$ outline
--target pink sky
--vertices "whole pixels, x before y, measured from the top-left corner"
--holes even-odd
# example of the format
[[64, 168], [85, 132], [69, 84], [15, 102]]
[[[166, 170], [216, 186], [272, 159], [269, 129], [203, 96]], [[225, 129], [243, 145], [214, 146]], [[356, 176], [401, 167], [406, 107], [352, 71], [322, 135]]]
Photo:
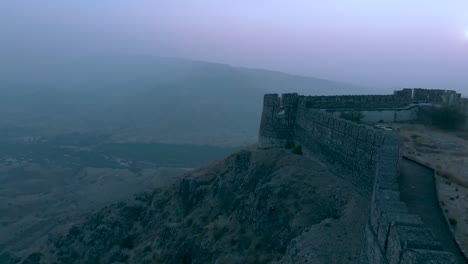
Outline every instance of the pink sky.
[[0, 29], [6, 40], [1, 44], [0, 49], [9, 53], [40, 52], [58, 52], [62, 54], [86, 52], [109, 52], [147, 54], [180, 57], [251, 67], [256, 67], [379, 87], [423, 87], [461, 90], [468, 95], [468, 37], [464, 34], [468, 29], [468, 0], [441, 1], [421, 0], [403, 1], [340, 0], [320, 1], [301, 0], [225, 1], [204, 0], [194, 1], [183, 0], [161, 1], [139, 0], [66, 1], [52, 0], [6, 0], [0, 3]]

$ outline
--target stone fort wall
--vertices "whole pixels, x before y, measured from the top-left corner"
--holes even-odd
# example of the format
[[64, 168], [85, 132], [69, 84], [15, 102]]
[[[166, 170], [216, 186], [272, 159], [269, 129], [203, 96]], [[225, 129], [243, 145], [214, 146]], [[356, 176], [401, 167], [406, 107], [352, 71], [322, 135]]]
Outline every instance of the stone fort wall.
[[396, 91], [391, 95], [357, 95], [335, 96], [301, 96], [306, 102], [308, 108], [333, 110], [337, 109], [342, 110], [348, 109], [357, 111], [361, 110], [382, 109], [392, 109], [405, 107], [414, 102], [425, 103], [446, 103], [454, 105], [458, 104], [461, 100], [461, 94], [451, 90], [441, 90], [414, 88], [416, 89], [407, 88], [402, 90]]
[[376, 130], [364, 125], [360, 125], [334, 116], [328, 113], [310, 108], [307, 108], [305, 98], [300, 97], [297, 104], [294, 129], [292, 135], [292, 140], [301, 145], [305, 154], [319, 155], [324, 160], [334, 168], [334, 170], [347, 176], [349, 181], [359, 187], [363, 192], [370, 193], [372, 189], [373, 177], [376, 168], [375, 165], [378, 157], [376, 152], [385, 141], [385, 136], [382, 131]]
[[[370, 212], [362, 242], [363, 245], [359, 263], [429, 263], [456, 263], [453, 255], [444, 251], [417, 215], [409, 214], [405, 203], [400, 200], [398, 183], [401, 140], [397, 135], [391, 132], [377, 130], [341, 119], [323, 111], [317, 109], [309, 103], [311, 97], [294, 94], [284, 94], [280, 97], [276, 94], [267, 94], [264, 98], [264, 106], [259, 136], [259, 146], [264, 148], [273, 147], [284, 147], [288, 141], [292, 141], [302, 146], [305, 155], [314, 155], [327, 162], [333, 171], [355, 185], [364, 195], [368, 195], [370, 202]], [[401, 97], [414, 96], [413, 90], [403, 90], [396, 93], [392, 97]], [[334, 96], [330, 101], [338, 99]], [[321, 102], [329, 100], [321, 98]]]

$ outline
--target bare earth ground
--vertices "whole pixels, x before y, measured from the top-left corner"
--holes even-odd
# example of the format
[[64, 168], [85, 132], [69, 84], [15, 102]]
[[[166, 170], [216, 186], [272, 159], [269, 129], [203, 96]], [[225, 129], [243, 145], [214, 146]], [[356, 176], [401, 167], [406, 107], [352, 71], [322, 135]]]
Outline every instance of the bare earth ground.
[[403, 154], [411, 157], [437, 170], [436, 185], [440, 204], [460, 246], [466, 255], [468, 251], [468, 132], [452, 132], [439, 130], [429, 126], [410, 124], [392, 124], [392, 127], [396, 129], [405, 140], [405, 145], [403, 149]]

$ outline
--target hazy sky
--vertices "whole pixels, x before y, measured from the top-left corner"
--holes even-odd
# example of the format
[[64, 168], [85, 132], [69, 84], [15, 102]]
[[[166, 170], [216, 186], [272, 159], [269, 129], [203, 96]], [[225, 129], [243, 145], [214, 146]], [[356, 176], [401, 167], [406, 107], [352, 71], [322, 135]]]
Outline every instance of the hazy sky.
[[437, 0], [329, 0], [325, 1], [313, 0], [217, 0], [44, 0], [0, 0], [0, 54], [28, 56], [40, 54], [60, 56], [102, 52], [148, 54], [189, 58], [252, 67], [257, 67], [381, 87], [422, 87], [464, 90], [468, 94], [468, 0], [441, 1]]

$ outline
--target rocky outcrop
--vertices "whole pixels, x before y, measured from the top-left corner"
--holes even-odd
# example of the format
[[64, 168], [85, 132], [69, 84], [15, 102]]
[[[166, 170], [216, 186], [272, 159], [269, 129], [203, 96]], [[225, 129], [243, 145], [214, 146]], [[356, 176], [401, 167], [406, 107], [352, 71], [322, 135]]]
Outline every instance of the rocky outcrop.
[[246, 263], [306, 263], [338, 263], [342, 258], [353, 262], [358, 258], [360, 247], [352, 242], [360, 238], [365, 225], [365, 212], [369, 209], [366, 200], [356, 191], [354, 186], [332, 175], [325, 167], [314, 161], [282, 149], [257, 150], [253, 147], [232, 155], [225, 159], [182, 176], [174, 185], [148, 193], [142, 193], [128, 201], [111, 205], [92, 215], [83, 223], [69, 229], [64, 233], [51, 236], [47, 245], [40, 250], [33, 251], [23, 259], [23, 263]]

